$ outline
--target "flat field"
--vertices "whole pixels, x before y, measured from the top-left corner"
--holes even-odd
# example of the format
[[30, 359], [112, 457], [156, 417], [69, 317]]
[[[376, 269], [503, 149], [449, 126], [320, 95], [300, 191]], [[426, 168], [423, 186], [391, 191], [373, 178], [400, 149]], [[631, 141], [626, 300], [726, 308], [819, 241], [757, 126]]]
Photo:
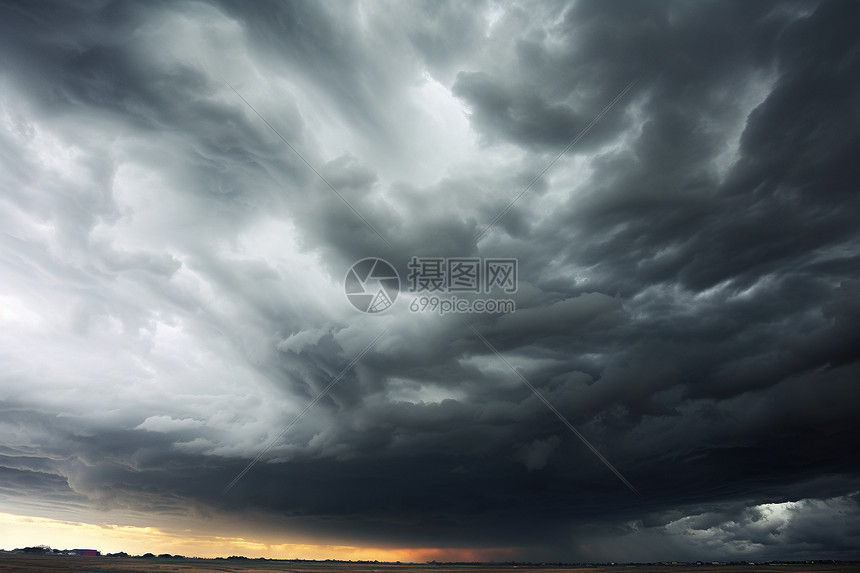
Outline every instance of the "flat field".
[[79, 557], [0, 554], [0, 572], [47, 573], [66, 570], [71, 571], [103, 573], [202, 573], [207, 572], [236, 573], [275, 572], [316, 573], [548, 573], [756, 573], [860, 573], [860, 564], [750, 565], [746, 566], [724, 565], [686, 566], [682, 565], [662, 566], [605, 566], [574, 567], [510, 565], [349, 563], [337, 562], [304, 562], [265, 560], [153, 559], [102, 557]]

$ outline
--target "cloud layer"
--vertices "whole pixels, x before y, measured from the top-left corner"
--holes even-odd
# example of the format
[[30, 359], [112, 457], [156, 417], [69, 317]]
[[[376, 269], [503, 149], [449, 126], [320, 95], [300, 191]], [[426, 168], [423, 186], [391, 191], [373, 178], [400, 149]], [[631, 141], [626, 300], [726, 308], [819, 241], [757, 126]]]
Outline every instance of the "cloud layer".
[[[189, 518], [206, 530], [225, 522], [293, 540], [381, 547], [514, 548], [517, 558], [614, 561], [690, 558], [858, 557], [858, 464], [856, 456], [860, 320], [858, 201], [860, 58], [854, 2], [341, 3], [109, 2], [5, 4], [0, 22], [0, 163], [0, 510], [59, 519], [96, 510], [118, 522]], [[381, 256], [403, 271], [412, 256], [517, 257], [517, 312], [507, 315], [415, 315], [402, 302], [383, 315], [361, 315], [345, 300], [342, 281], [353, 261]], [[635, 497], [469, 328], [484, 335], [643, 495]], [[385, 334], [226, 495], [222, 489], [386, 328]], [[491, 227], [491, 223], [582, 132], [582, 137]]]

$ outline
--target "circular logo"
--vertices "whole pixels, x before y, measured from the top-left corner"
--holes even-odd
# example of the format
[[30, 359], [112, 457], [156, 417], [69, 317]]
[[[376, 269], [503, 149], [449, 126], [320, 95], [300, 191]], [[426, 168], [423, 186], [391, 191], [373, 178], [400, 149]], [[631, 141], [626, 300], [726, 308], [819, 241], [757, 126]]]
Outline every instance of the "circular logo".
[[400, 279], [394, 267], [386, 261], [380, 258], [370, 257], [358, 261], [349, 270], [346, 275], [344, 285], [346, 295], [351, 304], [357, 309], [362, 312], [371, 314], [383, 312], [393, 305], [398, 295], [400, 286]]

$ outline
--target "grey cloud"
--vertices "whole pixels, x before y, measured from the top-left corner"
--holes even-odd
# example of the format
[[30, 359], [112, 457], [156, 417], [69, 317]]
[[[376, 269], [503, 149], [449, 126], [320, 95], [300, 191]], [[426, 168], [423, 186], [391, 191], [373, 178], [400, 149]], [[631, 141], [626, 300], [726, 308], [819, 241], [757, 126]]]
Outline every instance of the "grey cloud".
[[[255, 521], [262, 531], [302, 531], [312, 539], [406, 546], [516, 547], [521, 558], [612, 561], [699, 558], [855, 557], [857, 464], [847, 453], [856, 439], [858, 297], [856, 171], [857, 47], [854, 4], [832, 0], [819, 3], [722, 3], [378, 4], [106, 3], [4, 6], [0, 158], [3, 168], [0, 250], [3, 422], [0, 456], [4, 505], [53, 503], [66, 516], [85, 509], [150, 513], [154, 522], [179, 515]], [[398, 306], [380, 317], [353, 314], [339, 284], [350, 264], [366, 256], [383, 256], [403, 272], [411, 256], [503, 256], [519, 258], [518, 312], [505, 316], [419, 316]], [[636, 500], [468, 328], [482, 332], [644, 495]], [[391, 329], [225, 497], [220, 491], [386, 326]], [[474, 239], [599, 111], [636, 77], [638, 84], [476, 244]], [[227, 85], [225, 79], [393, 245], [387, 247]], [[427, 175], [425, 145], [451, 160], [442, 173]], [[440, 132], [468, 128], [477, 145], [448, 140]], [[462, 127], [437, 110], [462, 106]]]

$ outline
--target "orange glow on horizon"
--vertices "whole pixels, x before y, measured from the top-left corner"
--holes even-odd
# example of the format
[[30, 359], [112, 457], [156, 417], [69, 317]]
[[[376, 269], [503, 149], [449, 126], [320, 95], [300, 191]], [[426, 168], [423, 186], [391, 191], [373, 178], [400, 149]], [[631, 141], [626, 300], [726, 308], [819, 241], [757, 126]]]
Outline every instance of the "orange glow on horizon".
[[516, 559], [516, 548], [385, 548], [324, 544], [273, 544], [241, 537], [208, 536], [196, 535], [190, 530], [172, 531], [159, 528], [85, 523], [0, 513], [0, 538], [6, 546], [0, 549], [11, 549], [42, 544], [61, 549], [82, 548], [99, 549], [103, 554], [123, 551], [132, 555], [141, 555], [147, 552], [157, 554], [166, 553], [208, 558], [242, 555], [250, 558], [293, 559], [324, 559], [402, 562], [451, 561], [499, 561]]

